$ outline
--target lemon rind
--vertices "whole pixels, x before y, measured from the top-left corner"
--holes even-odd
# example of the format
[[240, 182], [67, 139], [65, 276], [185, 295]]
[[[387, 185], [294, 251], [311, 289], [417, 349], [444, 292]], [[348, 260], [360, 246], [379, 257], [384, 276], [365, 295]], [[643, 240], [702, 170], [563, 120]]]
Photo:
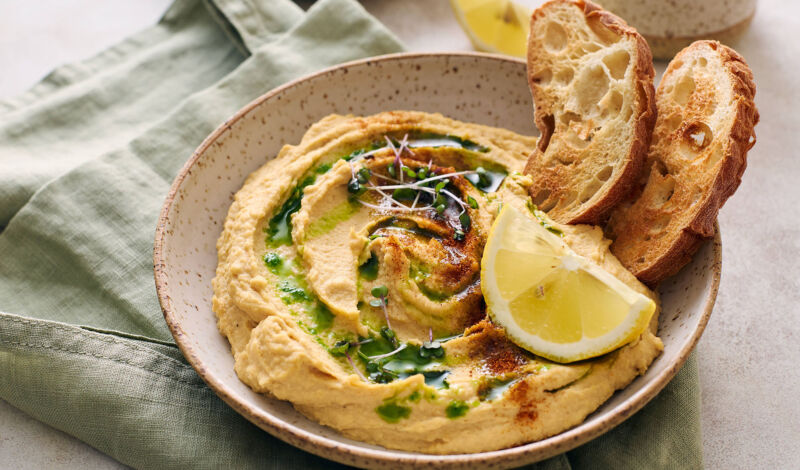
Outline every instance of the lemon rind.
[[[516, 326], [515, 320], [510, 316], [509, 301], [493, 294], [500, 290], [494, 282], [494, 278], [486, 275], [487, 266], [486, 259], [492, 259], [502, 244], [495, 242], [487, 242], [481, 266], [481, 276], [487, 303], [487, 312], [494, 323], [503, 327], [512, 342], [534, 354], [556, 362], [569, 363], [597, 357], [608, 353], [636, 340], [645, 332], [656, 309], [655, 301], [635, 290], [588, 259], [574, 253], [564, 241], [556, 235], [544, 230], [541, 234], [549, 244], [557, 246], [567, 254], [580, 260], [580, 268], [601, 280], [623, 297], [630, 306], [624, 321], [615, 328], [602, 336], [592, 338], [584, 337], [577, 341], [566, 343], [555, 343], [529, 333]], [[520, 214], [521, 212], [508, 206], [503, 208], [492, 226], [491, 233], [498, 229], [499, 225], [512, 220], [504, 212], [512, 210]], [[577, 343], [582, 347], [576, 348]]]

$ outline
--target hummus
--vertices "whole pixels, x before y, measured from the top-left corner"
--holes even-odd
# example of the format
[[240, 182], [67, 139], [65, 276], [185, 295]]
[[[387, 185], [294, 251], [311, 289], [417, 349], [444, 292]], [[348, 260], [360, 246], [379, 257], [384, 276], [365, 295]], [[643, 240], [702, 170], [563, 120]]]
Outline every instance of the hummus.
[[[212, 299], [220, 330], [230, 340], [238, 377], [253, 390], [290, 401], [299, 412], [354, 439], [396, 449], [443, 454], [488, 451], [542, 439], [579, 424], [613, 394], [643, 372], [664, 347], [654, 334], [657, 314], [649, 330], [631, 344], [593, 360], [563, 365], [537, 357], [515, 346], [487, 319], [480, 287], [480, 258], [491, 223], [504, 203], [529, 211], [528, 179], [521, 171], [536, 139], [495, 128], [459, 122], [439, 115], [416, 112], [388, 112], [366, 117], [330, 115], [310, 128], [298, 146], [285, 146], [277, 157], [249, 176], [233, 202], [217, 245], [219, 260]], [[552, 225], [578, 254], [589, 257], [636, 290], [655, 297], [610, 254], [600, 227]]]

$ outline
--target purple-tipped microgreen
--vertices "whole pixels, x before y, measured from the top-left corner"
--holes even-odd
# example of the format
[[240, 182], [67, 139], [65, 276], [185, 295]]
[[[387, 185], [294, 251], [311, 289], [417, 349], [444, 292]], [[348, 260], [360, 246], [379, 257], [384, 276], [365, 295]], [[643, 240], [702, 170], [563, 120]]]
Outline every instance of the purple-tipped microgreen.
[[[380, 179], [391, 182], [395, 183], [399, 183], [401, 182], [397, 179], [392, 177], [379, 174], [375, 173], [374, 176]], [[394, 167], [390, 166], [386, 168], [392, 168]]]
[[[372, 288], [371, 293], [376, 299], [375, 300], [379, 300], [379, 305], [383, 311], [387, 327], [391, 330], [391, 324], [389, 319], [388, 312], [386, 307], [387, 301], [388, 289], [385, 285], [375, 286], [377, 287]], [[375, 307], [374, 300], [370, 300], [370, 305]]]
[[400, 148], [399, 150], [402, 154], [403, 150], [407, 150], [410, 154], [414, 154], [411, 150], [408, 145], [408, 133], [404, 134], [403, 138], [400, 142]]
[[364, 206], [380, 211], [399, 212], [418, 212], [428, 210], [434, 206], [422, 206], [413, 208], [401, 205], [397, 207], [392, 206], [378, 205], [365, 202], [359, 199], [358, 202]]
[[416, 195], [412, 203], [411, 208], [412, 209], [416, 208], [416, 206], [422, 193], [421, 191], [417, 191], [416, 194]]
[[349, 348], [353, 345], [350, 341], [344, 340], [336, 342], [333, 346], [329, 348], [329, 352], [335, 356], [339, 356], [343, 355], [348, 352]]
[[341, 340], [336, 342], [333, 346], [328, 349], [330, 353], [335, 356], [341, 356], [346, 354], [351, 348], [360, 346], [364, 344], [370, 343], [375, 340], [371, 338], [366, 338], [359, 341], [355, 341]]
[[355, 168], [352, 161], [348, 161], [348, 165], [351, 173], [351, 179], [355, 179], [356, 177]]
[[383, 196], [382, 203], [387, 202], [391, 205], [388, 206], [384, 205], [379, 205], [368, 203], [360, 199], [356, 199], [359, 203], [365, 206], [376, 210], [387, 211], [413, 212], [418, 211], [423, 211], [432, 208], [430, 205], [426, 206], [412, 208], [402, 204], [394, 199], [381, 189], [381, 187], [375, 186], [368, 186], [365, 188], [376, 191], [382, 196]]
[[403, 181], [402, 163], [400, 159], [401, 151], [397, 149], [392, 141], [388, 136], [384, 136], [389, 148], [394, 152], [395, 157], [392, 166], [394, 170], [394, 174], [392, 174], [392, 170], [388, 172], [395, 178], [398, 174], [402, 183]]
[[348, 352], [345, 352], [346, 359], [357, 374], [361, 379], [368, 382], [368, 380], [363, 374], [360, 370], [355, 364]]
[[469, 170], [461, 171], [441, 174], [429, 177], [423, 180], [418, 181], [417, 184], [421, 184], [439, 180], [446, 179], [457, 176], [469, 175], [477, 173], [475, 172], [477, 171]]
[[[348, 186], [348, 191], [355, 194], [360, 194], [366, 190], [377, 191], [383, 198], [380, 204], [373, 204], [358, 200], [362, 205], [376, 210], [410, 212], [421, 211], [433, 209], [439, 214], [443, 214], [447, 207], [447, 198], [453, 199], [461, 208], [460, 219], [467, 207], [461, 199], [445, 189], [450, 182], [450, 178], [457, 176], [477, 174], [478, 170], [459, 171], [440, 175], [432, 174], [432, 159], [428, 162], [427, 166], [420, 168], [416, 171], [402, 164], [401, 157], [404, 151], [414, 154], [408, 146], [408, 133], [402, 139], [397, 145], [389, 136], [383, 135], [387, 145], [383, 149], [387, 148], [391, 149], [395, 157], [393, 163], [387, 167], [387, 173], [391, 176], [375, 175], [375, 177], [398, 184], [381, 185], [367, 184], [372, 175], [367, 168], [361, 168], [357, 174], [351, 163], [351, 172], [352, 178]], [[434, 200], [431, 204], [417, 207], [422, 193], [430, 194]], [[468, 200], [470, 207], [477, 208], [477, 202], [471, 196]], [[462, 228], [468, 232], [470, 223], [466, 221], [466, 228], [462, 220]], [[412, 201], [410, 207], [398, 201]], [[413, 181], [405, 182], [404, 176], [408, 176]], [[432, 182], [437, 182], [434, 188], [429, 187]], [[391, 197], [386, 191], [392, 191]]]
[[370, 360], [378, 360], [393, 356], [394, 355], [399, 352], [405, 349], [407, 346], [406, 344], [402, 344], [399, 346], [394, 350], [388, 353], [383, 354], [374, 356], [362, 356]]

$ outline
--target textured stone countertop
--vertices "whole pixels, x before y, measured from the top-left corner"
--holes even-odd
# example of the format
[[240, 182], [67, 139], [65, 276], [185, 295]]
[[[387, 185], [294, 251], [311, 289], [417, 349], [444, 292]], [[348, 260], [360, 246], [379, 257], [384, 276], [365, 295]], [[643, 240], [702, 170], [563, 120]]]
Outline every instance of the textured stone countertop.
[[[745, 57], [755, 74], [761, 122], [756, 129], [759, 141], [748, 157], [748, 167], [738, 192], [730, 199], [719, 217], [723, 242], [723, 278], [716, 307], [698, 347], [702, 398], [702, 421], [705, 458], [707, 468], [800, 468], [800, 366], [800, 249], [800, 79], [800, 2], [761, 0], [751, 28], [734, 47]], [[171, 0], [107, 1], [10, 0], [0, 3], [0, 64], [0, 98], [10, 97], [27, 89], [55, 66], [87, 57], [156, 21]], [[121, 468], [120, 464], [73, 438], [31, 418], [0, 400], [0, 468]], [[363, 5], [403, 39], [410, 50], [429, 51], [471, 50], [470, 45], [455, 21], [446, 0], [362, 0]]]

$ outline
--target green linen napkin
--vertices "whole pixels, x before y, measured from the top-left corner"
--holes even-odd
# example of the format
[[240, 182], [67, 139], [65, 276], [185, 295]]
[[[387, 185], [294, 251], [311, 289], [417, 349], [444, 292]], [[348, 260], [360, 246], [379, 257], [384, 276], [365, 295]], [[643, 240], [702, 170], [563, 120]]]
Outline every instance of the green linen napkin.
[[[247, 102], [290, 79], [343, 61], [402, 50], [397, 39], [353, 0], [321, 0], [306, 12], [288, 0], [176, 0], [158, 24], [145, 30], [89, 60], [59, 68], [25, 94], [0, 103], [0, 312], [0, 336], [0, 397], [39, 420], [76, 437], [124, 463], [139, 468], [329, 468], [334, 464], [289, 446], [253, 426], [216, 397], [188, 365], [172, 341], [156, 299], [151, 262], [153, 236], [158, 212], [175, 173], [205, 136]], [[669, 386], [647, 407], [610, 433], [571, 452], [538, 464], [535, 468], [698, 468], [702, 466], [699, 420], [699, 393], [696, 364], [693, 357]]]

